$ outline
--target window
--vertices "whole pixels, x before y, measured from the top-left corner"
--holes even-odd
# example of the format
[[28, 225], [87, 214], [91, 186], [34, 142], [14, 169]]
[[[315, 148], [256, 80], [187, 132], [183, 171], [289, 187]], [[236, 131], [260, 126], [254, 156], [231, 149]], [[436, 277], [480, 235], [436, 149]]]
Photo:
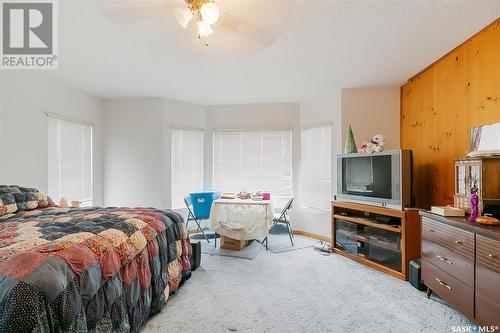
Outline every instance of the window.
[[76, 200], [81, 202], [82, 206], [92, 206], [92, 126], [88, 124], [79, 123], [56, 118], [49, 116], [48, 151], [48, 195], [56, 201], [63, 197], [70, 201]]
[[203, 186], [203, 148], [204, 142], [203, 138], [204, 134], [203, 130], [189, 129], [174, 129], [172, 131], [172, 146], [171, 151], [172, 173], [172, 208], [183, 208], [185, 205], [183, 200], [185, 195], [191, 192], [201, 191]]
[[285, 131], [214, 131], [214, 188], [219, 190], [237, 192], [242, 191], [253, 192], [261, 190], [270, 192], [276, 207], [281, 207], [286, 199], [292, 196], [292, 133], [289, 129]]
[[329, 206], [331, 199], [331, 127], [325, 127], [309, 128], [301, 130], [301, 166], [299, 200], [300, 204], [304, 207], [325, 210], [329, 210]]

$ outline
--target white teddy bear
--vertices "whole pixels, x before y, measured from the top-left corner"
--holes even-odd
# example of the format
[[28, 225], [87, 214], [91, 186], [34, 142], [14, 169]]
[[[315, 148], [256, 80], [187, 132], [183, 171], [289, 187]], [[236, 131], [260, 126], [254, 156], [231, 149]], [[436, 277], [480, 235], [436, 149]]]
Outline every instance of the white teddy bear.
[[375, 152], [382, 152], [385, 148], [386, 143], [385, 142], [386, 137], [385, 136], [381, 134], [377, 134], [369, 141], [364, 141], [361, 146], [358, 150], [358, 152], [372, 153]]

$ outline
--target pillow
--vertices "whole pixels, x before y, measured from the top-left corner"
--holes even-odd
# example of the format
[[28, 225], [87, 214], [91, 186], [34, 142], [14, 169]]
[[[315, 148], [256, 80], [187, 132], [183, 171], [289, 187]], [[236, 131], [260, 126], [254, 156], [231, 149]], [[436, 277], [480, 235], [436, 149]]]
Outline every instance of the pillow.
[[8, 193], [4, 193], [0, 192], [0, 216], [6, 214], [8, 214], [13, 213], [17, 211], [17, 205], [15, 197], [12, 194]]
[[27, 188], [14, 185], [10, 186], [0, 185], [0, 215], [8, 214], [20, 211], [32, 210], [38, 208], [45, 208], [49, 206], [49, 201], [46, 195], [33, 188]]

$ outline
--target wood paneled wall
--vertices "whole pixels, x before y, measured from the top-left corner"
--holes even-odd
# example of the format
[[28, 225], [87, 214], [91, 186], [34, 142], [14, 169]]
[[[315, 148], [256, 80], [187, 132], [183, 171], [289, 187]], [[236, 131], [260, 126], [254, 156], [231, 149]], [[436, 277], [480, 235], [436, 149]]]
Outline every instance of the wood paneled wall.
[[432, 205], [452, 204], [454, 191], [454, 158], [465, 156], [468, 148], [470, 127], [500, 122], [500, 18], [480, 32], [414, 77], [401, 88], [401, 148], [413, 150], [413, 192], [415, 200], [415, 207], [428, 208]]

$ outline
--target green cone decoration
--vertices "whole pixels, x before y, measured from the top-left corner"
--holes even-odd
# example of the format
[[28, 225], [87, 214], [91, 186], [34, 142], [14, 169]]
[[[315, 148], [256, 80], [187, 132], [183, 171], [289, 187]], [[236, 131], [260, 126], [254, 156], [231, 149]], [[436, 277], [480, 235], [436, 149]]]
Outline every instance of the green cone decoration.
[[358, 151], [355, 141], [351, 126], [349, 126], [344, 151], [346, 154], [353, 153], [357, 153]]

